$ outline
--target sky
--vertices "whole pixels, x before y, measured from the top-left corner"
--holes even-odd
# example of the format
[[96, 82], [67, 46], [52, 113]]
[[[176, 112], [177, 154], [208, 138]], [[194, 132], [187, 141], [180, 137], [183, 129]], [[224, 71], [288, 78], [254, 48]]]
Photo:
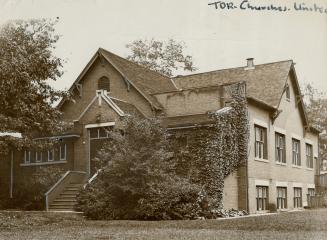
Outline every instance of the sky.
[[129, 53], [125, 45], [136, 39], [151, 39], [166, 40], [170, 38], [185, 42], [187, 47], [186, 53], [192, 55], [198, 72], [202, 72], [234, 67], [245, 66], [246, 58], [253, 57], [256, 64], [292, 59], [296, 64], [295, 66], [300, 84], [311, 83], [318, 89], [322, 91], [327, 91], [327, 13], [300, 11], [295, 11], [294, 2], [298, 6], [304, 2], [309, 7], [315, 5], [325, 11], [327, 7], [327, 1], [321, 0], [314, 1], [310, 0], [303, 1], [291, 0], [247, 0], [253, 6], [286, 6], [289, 10], [285, 12], [273, 11], [256, 11], [248, 9], [240, 10], [240, 3], [244, 0], [225, 1], [232, 4], [238, 8], [232, 9], [227, 9], [226, 4], [219, 5], [217, 10], [214, 5], [207, 5], [217, 0], [51, 0], [0, 0], [0, 25], [12, 19], [49, 18], [59, 17], [59, 21], [56, 27], [56, 32], [61, 36], [54, 54], [66, 60], [64, 67], [64, 74], [53, 86], [58, 89], [68, 89], [100, 46], [125, 58]]

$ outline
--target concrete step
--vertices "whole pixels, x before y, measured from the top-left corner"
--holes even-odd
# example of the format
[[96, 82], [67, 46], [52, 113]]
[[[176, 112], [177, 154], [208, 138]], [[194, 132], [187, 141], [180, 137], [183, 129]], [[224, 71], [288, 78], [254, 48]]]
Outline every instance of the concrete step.
[[73, 182], [66, 185], [66, 186], [62, 191], [58, 197], [49, 205], [49, 211], [55, 211], [70, 212], [74, 212], [74, 206], [75, 206], [77, 202], [76, 198], [80, 190], [84, 185], [84, 183]]
[[79, 191], [77, 190], [64, 189], [62, 193], [63, 195], [63, 193], [66, 194], [78, 194]]
[[54, 208], [49, 208], [49, 211], [60, 211], [65, 212], [69, 211], [70, 212], [74, 212], [75, 211], [74, 208], [60, 208], [52, 207]]
[[60, 199], [76, 199], [77, 195], [75, 194], [59, 194], [61, 195], [57, 198]]
[[60, 202], [55, 202], [51, 203], [49, 207], [51, 208], [54, 207], [62, 207], [64, 208], [69, 207], [67, 208], [75, 206], [76, 204], [76, 202], [62, 202], [58, 201]]
[[67, 186], [78, 187], [79, 188], [83, 186], [85, 184], [75, 183], [71, 183]]
[[81, 189], [77, 187], [71, 187], [69, 186], [64, 189], [65, 190], [69, 190], [78, 191]]
[[76, 198], [74, 199], [75, 198], [70, 199], [66, 199], [58, 198], [54, 200], [53, 203], [72, 203], [70, 202], [76, 203], [77, 202]]

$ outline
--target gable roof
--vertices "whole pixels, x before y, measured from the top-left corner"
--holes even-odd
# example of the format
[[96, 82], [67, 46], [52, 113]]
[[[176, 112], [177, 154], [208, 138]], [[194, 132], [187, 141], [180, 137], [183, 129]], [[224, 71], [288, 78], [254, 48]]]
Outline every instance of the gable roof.
[[[142, 66], [132, 62], [119, 56], [104, 49], [100, 48], [93, 56], [86, 66], [74, 82], [69, 90], [71, 92], [76, 88], [78, 88], [78, 85], [84, 76], [90, 68], [94, 63], [97, 58], [102, 57], [114, 67], [122, 76], [128, 85], [133, 86], [154, 108], [158, 109], [162, 109], [162, 107], [155, 97], [151, 96], [151, 94], [170, 91], [176, 91], [177, 89], [173, 82], [170, 78], [148, 69]], [[65, 100], [63, 98], [57, 107], [61, 107]]]
[[199, 88], [238, 82], [245, 81], [247, 85], [247, 97], [250, 102], [254, 102], [270, 112], [277, 112], [282, 98], [288, 78], [291, 74], [296, 94], [299, 96], [299, 107], [304, 126], [305, 126], [311, 131], [316, 133], [319, 131], [309, 126], [308, 118], [306, 112], [295, 70], [293, 61], [290, 60], [257, 65], [255, 65], [254, 69], [247, 69], [244, 67], [233, 68], [183, 76], [178, 76], [173, 79], [177, 87], [184, 89]]
[[192, 88], [197, 88], [207, 86], [214, 86], [220, 84], [232, 83], [245, 81], [247, 85], [247, 98], [255, 99], [265, 104], [274, 108], [278, 108], [281, 96], [283, 92], [286, 81], [293, 63], [291, 60], [286, 61], [257, 65], [256, 65], [254, 69], [247, 70], [243, 67], [219, 70], [215, 71], [184, 76], [180, 76], [173, 78], [174, 81], [177, 86], [183, 89]]

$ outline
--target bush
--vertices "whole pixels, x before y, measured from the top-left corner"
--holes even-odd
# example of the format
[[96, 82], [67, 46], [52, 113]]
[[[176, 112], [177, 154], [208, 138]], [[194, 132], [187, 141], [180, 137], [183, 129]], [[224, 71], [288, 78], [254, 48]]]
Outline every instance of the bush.
[[63, 174], [63, 169], [56, 167], [41, 167], [29, 178], [22, 178], [14, 184], [13, 199], [3, 199], [1, 207], [5, 209], [11, 208], [25, 210], [44, 210], [45, 206], [45, 198], [44, 194], [49, 190], [49, 188], [55, 184]]
[[143, 191], [137, 192], [109, 184], [106, 180], [108, 172], [101, 173], [96, 180], [80, 191], [78, 198], [77, 210], [83, 212], [90, 219], [131, 219], [154, 220], [187, 219], [194, 219], [198, 217], [202, 211], [201, 202], [202, 204], [201, 192], [201, 188], [197, 185], [191, 183], [185, 179], [177, 177], [171, 177], [160, 183], [153, 183], [149, 182]]
[[99, 173], [97, 179], [80, 192], [78, 199], [77, 210], [82, 211], [88, 218], [95, 219], [144, 219], [148, 220], [171, 219], [188, 219], [195, 218], [201, 209], [201, 199], [200, 195], [201, 189], [199, 185], [191, 183], [187, 178], [178, 176], [174, 170], [174, 163], [173, 155], [169, 150], [169, 146], [165, 130], [160, 125], [158, 121], [154, 120], [141, 119], [131, 116], [124, 119], [124, 135], [121, 130], [116, 129], [110, 134], [110, 138], [103, 148], [98, 154], [97, 163], [104, 170]]

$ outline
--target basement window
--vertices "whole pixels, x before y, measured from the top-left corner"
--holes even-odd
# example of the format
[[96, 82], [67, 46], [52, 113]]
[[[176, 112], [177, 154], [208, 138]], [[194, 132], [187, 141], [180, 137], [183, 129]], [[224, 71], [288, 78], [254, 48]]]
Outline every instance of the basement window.
[[266, 186], [256, 186], [256, 193], [257, 207], [257, 211], [263, 211], [268, 209], [268, 187]]
[[287, 188], [285, 187], [277, 187], [277, 209], [286, 209], [287, 207]]
[[295, 187], [294, 190], [294, 208], [301, 208], [302, 206], [302, 188]]

